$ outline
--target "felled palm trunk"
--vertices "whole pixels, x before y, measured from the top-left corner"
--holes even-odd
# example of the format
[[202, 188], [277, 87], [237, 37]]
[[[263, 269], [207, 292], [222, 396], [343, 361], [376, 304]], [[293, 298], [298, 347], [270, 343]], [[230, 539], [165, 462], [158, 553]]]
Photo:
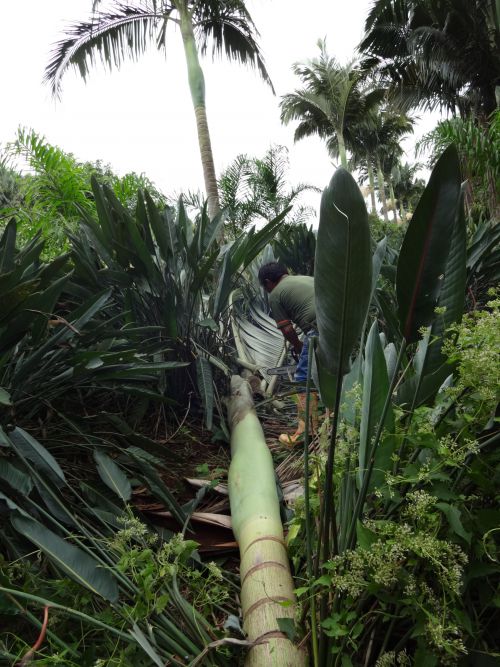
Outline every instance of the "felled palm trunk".
[[233, 531], [239, 544], [240, 556], [241, 599], [244, 629], [250, 642], [256, 642], [250, 650], [245, 661], [245, 667], [303, 667], [305, 663], [305, 653], [297, 648], [284, 632], [280, 630], [278, 619], [290, 619], [293, 623], [295, 611], [294, 588], [284, 541], [272, 458], [265, 441], [264, 434], [253, 406], [252, 394], [248, 382], [238, 376], [233, 376], [231, 383], [231, 397], [228, 407], [228, 413], [231, 431], [231, 453], [232, 457], [228, 481]]

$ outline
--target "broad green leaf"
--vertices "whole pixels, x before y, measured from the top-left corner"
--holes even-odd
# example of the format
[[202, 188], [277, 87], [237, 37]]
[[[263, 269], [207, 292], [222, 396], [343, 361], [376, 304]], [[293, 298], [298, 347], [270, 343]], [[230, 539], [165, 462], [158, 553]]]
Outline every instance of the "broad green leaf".
[[0, 387], [0, 405], [8, 406], [12, 405], [11, 397], [10, 396], [9, 392], [2, 387]]
[[375, 532], [364, 526], [360, 520], [357, 520], [356, 525], [357, 543], [361, 549], [369, 550], [372, 544], [379, 540], [378, 536]]
[[23, 495], [29, 495], [33, 487], [33, 481], [30, 476], [19, 469], [3, 458], [0, 458], [0, 478], [9, 484], [10, 487]]
[[34, 544], [45, 554], [63, 571], [71, 578], [94, 593], [113, 603], [117, 602], [119, 593], [117, 584], [110, 571], [101, 566], [97, 561], [84, 551], [61, 538], [46, 527], [30, 517], [24, 516], [13, 516], [10, 521], [17, 531]]
[[[372, 442], [380, 422], [385, 401], [389, 388], [390, 383], [387, 373], [387, 367], [384, 354], [380, 340], [377, 323], [374, 321], [368, 337], [365, 349], [365, 358], [363, 370], [363, 390], [360, 432], [358, 481], [360, 488], [370, 463], [371, 456], [376, 457], [368, 488], [369, 490], [383, 483], [385, 470], [390, 466], [392, 450], [385, 444], [382, 448], [382, 441]], [[385, 418], [384, 427], [390, 433], [394, 433], [394, 418], [390, 405]], [[394, 440], [390, 439], [389, 444]]]
[[446, 517], [452, 531], [464, 539], [470, 545], [472, 534], [465, 530], [461, 521], [461, 512], [456, 506], [445, 503], [436, 503], [436, 507], [441, 510]]
[[0, 502], [2, 501], [6, 503], [8, 509], [12, 511], [16, 510], [17, 511], [21, 513], [22, 515], [26, 515], [26, 512], [21, 508], [12, 500], [1, 491], [0, 492]]
[[291, 642], [295, 641], [296, 634], [296, 630], [295, 623], [293, 618], [285, 617], [275, 618], [278, 625], [279, 630], [286, 635]]
[[430, 332], [430, 341], [423, 367], [424, 374], [432, 373], [437, 370], [446, 360], [441, 351], [444, 340], [446, 329], [453, 324], [461, 321], [464, 308], [466, 277], [466, 225], [462, 192], [460, 199], [452, 236], [449, 252], [442, 285], [438, 301], [438, 308], [445, 312], [438, 312], [434, 317]]
[[61, 468], [53, 456], [36, 440], [28, 433], [19, 427], [16, 427], [9, 435], [12, 448], [34, 464], [39, 472], [45, 472], [49, 474], [51, 478], [59, 487], [66, 483], [66, 478]]
[[208, 430], [212, 430], [213, 420], [214, 399], [213, 378], [212, 369], [209, 361], [205, 357], [199, 356], [196, 359], [196, 368], [198, 389], [200, 393], [203, 405], [206, 426]]
[[17, 230], [17, 225], [14, 220], [10, 220], [6, 226], [0, 239], [0, 274], [9, 272], [13, 270], [15, 265], [15, 254]]
[[461, 183], [459, 157], [455, 146], [451, 145], [441, 156], [433, 170], [428, 184], [421, 197], [407, 229], [400, 252], [397, 270], [396, 284], [398, 303], [398, 313], [402, 331], [408, 343], [416, 341], [421, 327], [428, 326], [434, 318], [434, 312], [443, 283], [460, 196]]
[[372, 281], [372, 263], [370, 234], [365, 203], [362, 195], [353, 177], [343, 168], [336, 171], [322, 197], [315, 260], [315, 288], [316, 310], [319, 335], [319, 360], [329, 374], [335, 376], [340, 372], [349, 373], [350, 357], [359, 338], [369, 304]]
[[174, 518], [183, 526], [186, 520], [187, 516], [185, 512], [163, 481], [160, 476], [153, 467], [139, 456], [136, 456], [130, 449], [127, 453], [136, 463], [142, 474], [142, 480], [145, 485], [149, 487], [152, 493], [171, 511]]
[[98, 449], [94, 450], [94, 459], [97, 464], [97, 468], [99, 475], [104, 483], [117, 495], [125, 502], [129, 500], [132, 492], [131, 485], [127, 477], [115, 462], [106, 454]]

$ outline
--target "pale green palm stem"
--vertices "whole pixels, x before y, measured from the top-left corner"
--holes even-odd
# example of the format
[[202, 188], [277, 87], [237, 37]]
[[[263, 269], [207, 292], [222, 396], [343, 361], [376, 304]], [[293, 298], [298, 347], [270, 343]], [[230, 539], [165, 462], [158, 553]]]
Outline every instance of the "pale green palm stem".
[[395, 196], [393, 184], [390, 178], [389, 179], [389, 187], [393, 208], [394, 223], [397, 223], [398, 219], [397, 214], [396, 197]]
[[377, 156], [377, 168], [378, 184], [380, 196], [382, 201], [383, 211], [384, 218], [385, 222], [389, 222], [387, 207], [387, 201], [385, 191], [384, 177], [380, 158], [381, 157]]
[[231, 378], [231, 396], [228, 406], [228, 415], [231, 432], [231, 463], [228, 476], [229, 494], [233, 532], [238, 542], [240, 553], [241, 602], [244, 628], [248, 640], [255, 644], [248, 653], [245, 662], [245, 667], [304, 667], [306, 660], [305, 652], [294, 645], [280, 627], [278, 619], [294, 619], [295, 613], [294, 586], [290, 571], [280, 514], [273, 463], [259, 420], [255, 411], [250, 384], [238, 375]]
[[375, 182], [372, 164], [368, 158], [367, 164], [367, 168], [369, 180], [370, 194], [371, 201], [372, 213], [376, 214], [375, 188]]
[[185, 2], [178, 1], [176, 5], [180, 15], [180, 27], [186, 59], [190, 91], [195, 114], [199, 145], [204, 177], [205, 187], [207, 195], [209, 216], [213, 218], [220, 210], [219, 198], [214, 163], [207, 118], [205, 98], [205, 84], [203, 71], [199, 62], [191, 15]]

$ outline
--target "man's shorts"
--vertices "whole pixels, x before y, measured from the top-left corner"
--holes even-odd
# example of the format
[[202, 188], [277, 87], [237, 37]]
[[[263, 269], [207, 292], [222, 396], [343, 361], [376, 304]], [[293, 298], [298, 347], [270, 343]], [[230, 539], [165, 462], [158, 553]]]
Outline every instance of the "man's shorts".
[[303, 342], [303, 346], [299, 358], [294, 378], [296, 382], [306, 382], [308, 373], [308, 354], [310, 339], [315, 336], [318, 336], [318, 332], [315, 330], [310, 330], [306, 335]]

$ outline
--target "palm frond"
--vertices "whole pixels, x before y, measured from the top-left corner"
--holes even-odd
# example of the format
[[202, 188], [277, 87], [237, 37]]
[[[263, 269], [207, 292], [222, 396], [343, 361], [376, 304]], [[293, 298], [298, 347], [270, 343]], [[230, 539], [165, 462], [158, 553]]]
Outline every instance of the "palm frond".
[[106, 68], [119, 67], [126, 58], [136, 59], [145, 52], [146, 48], [153, 39], [158, 22], [162, 16], [147, 8], [119, 4], [115, 13], [99, 13], [89, 21], [77, 23], [68, 28], [65, 38], [56, 44], [45, 72], [44, 81], [50, 84], [53, 96], [59, 96], [61, 89], [61, 79], [68, 67], [73, 66], [78, 70], [85, 81], [91, 69], [99, 59]]
[[224, 53], [229, 60], [235, 60], [241, 63], [256, 68], [262, 78], [271, 88], [274, 94], [274, 88], [261, 51], [257, 41], [258, 33], [245, 4], [239, 0], [232, 0], [228, 2], [218, 2], [214, 0], [196, 3], [194, 11], [193, 21], [199, 47], [202, 54], [206, 53], [210, 44], [213, 56]]

